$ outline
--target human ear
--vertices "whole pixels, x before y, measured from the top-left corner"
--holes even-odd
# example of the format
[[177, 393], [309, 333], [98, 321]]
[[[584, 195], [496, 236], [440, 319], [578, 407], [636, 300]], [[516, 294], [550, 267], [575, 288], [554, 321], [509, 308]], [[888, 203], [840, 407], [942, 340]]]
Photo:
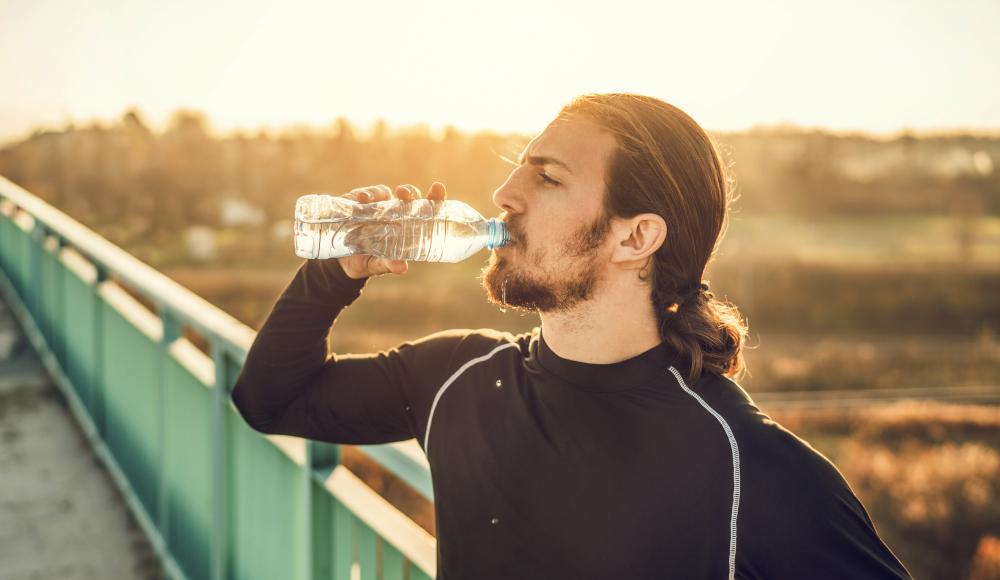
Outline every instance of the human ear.
[[664, 220], [661, 216], [654, 214], [640, 214], [628, 219], [615, 219], [612, 223], [612, 233], [618, 241], [613, 251], [612, 258], [612, 263], [624, 263], [636, 261], [645, 261], [648, 257], [659, 249], [665, 240], [667, 228]]

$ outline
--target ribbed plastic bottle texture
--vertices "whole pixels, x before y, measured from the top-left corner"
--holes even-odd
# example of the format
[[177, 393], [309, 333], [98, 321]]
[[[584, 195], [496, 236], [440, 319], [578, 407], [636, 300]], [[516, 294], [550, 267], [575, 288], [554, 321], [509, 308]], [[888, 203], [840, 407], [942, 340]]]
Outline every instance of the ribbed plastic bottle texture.
[[504, 245], [509, 238], [505, 223], [492, 218], [487, 220], [465, 203], [453, 200], [396, 200], [362, 204], [344, 198], [325, 195], [309, 195], [300, 198], [296, 204], [294, 241], [296, 255], [310, 259], [328, 259], [360, 254], [374, 255], [383, 258], [435, 262], [458, 262], [470, 257], [484, 247], [494, 248]]

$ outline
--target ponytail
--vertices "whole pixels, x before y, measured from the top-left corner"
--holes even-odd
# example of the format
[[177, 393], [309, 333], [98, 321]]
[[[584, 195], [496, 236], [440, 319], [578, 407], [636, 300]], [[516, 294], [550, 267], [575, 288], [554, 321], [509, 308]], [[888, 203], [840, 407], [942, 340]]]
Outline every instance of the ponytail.
[[688, 383], [693, 385], [704, 372], [738, 378], [745, 367], [742, 350], [747, 332], [747, 328], [734, 305], [716, 300], [705, 282], [681, 292], [654, 292], [653, 303], [659, 319], [659, 330], [662, 341], [679, 355], [676, 364], [689, 367]]

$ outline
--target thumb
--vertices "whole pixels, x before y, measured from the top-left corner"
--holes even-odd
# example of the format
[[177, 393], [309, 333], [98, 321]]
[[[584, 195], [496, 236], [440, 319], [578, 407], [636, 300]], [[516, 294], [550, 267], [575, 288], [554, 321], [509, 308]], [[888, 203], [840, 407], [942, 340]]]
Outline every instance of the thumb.
[[408, 269], [408, 265], [407, 261], [403, 260], [383, 260], [387, 267], [389, 272], [395, 274], [400, 275], [405, 273]]
[[368, 260], [365, 269], [372, 275], [379, 275], [391, 273], [399, 275], [405, 273], [409, 267], [405, 260], [389, 260], [372, 256], [368, 256]]

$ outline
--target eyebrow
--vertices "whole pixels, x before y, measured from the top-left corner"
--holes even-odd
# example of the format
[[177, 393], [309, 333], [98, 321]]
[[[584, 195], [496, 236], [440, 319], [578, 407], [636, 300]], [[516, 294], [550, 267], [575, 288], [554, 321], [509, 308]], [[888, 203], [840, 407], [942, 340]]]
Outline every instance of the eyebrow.
[[539, 166], [554, 165], [563, 169], [568, 173], [573, 174], [573, 172], [567, 164], [555, 158], [539, 156], [526, 156], [523, 152], [518, 158], [518, 164], [523, 165], [527, 162], [533, 165]]

